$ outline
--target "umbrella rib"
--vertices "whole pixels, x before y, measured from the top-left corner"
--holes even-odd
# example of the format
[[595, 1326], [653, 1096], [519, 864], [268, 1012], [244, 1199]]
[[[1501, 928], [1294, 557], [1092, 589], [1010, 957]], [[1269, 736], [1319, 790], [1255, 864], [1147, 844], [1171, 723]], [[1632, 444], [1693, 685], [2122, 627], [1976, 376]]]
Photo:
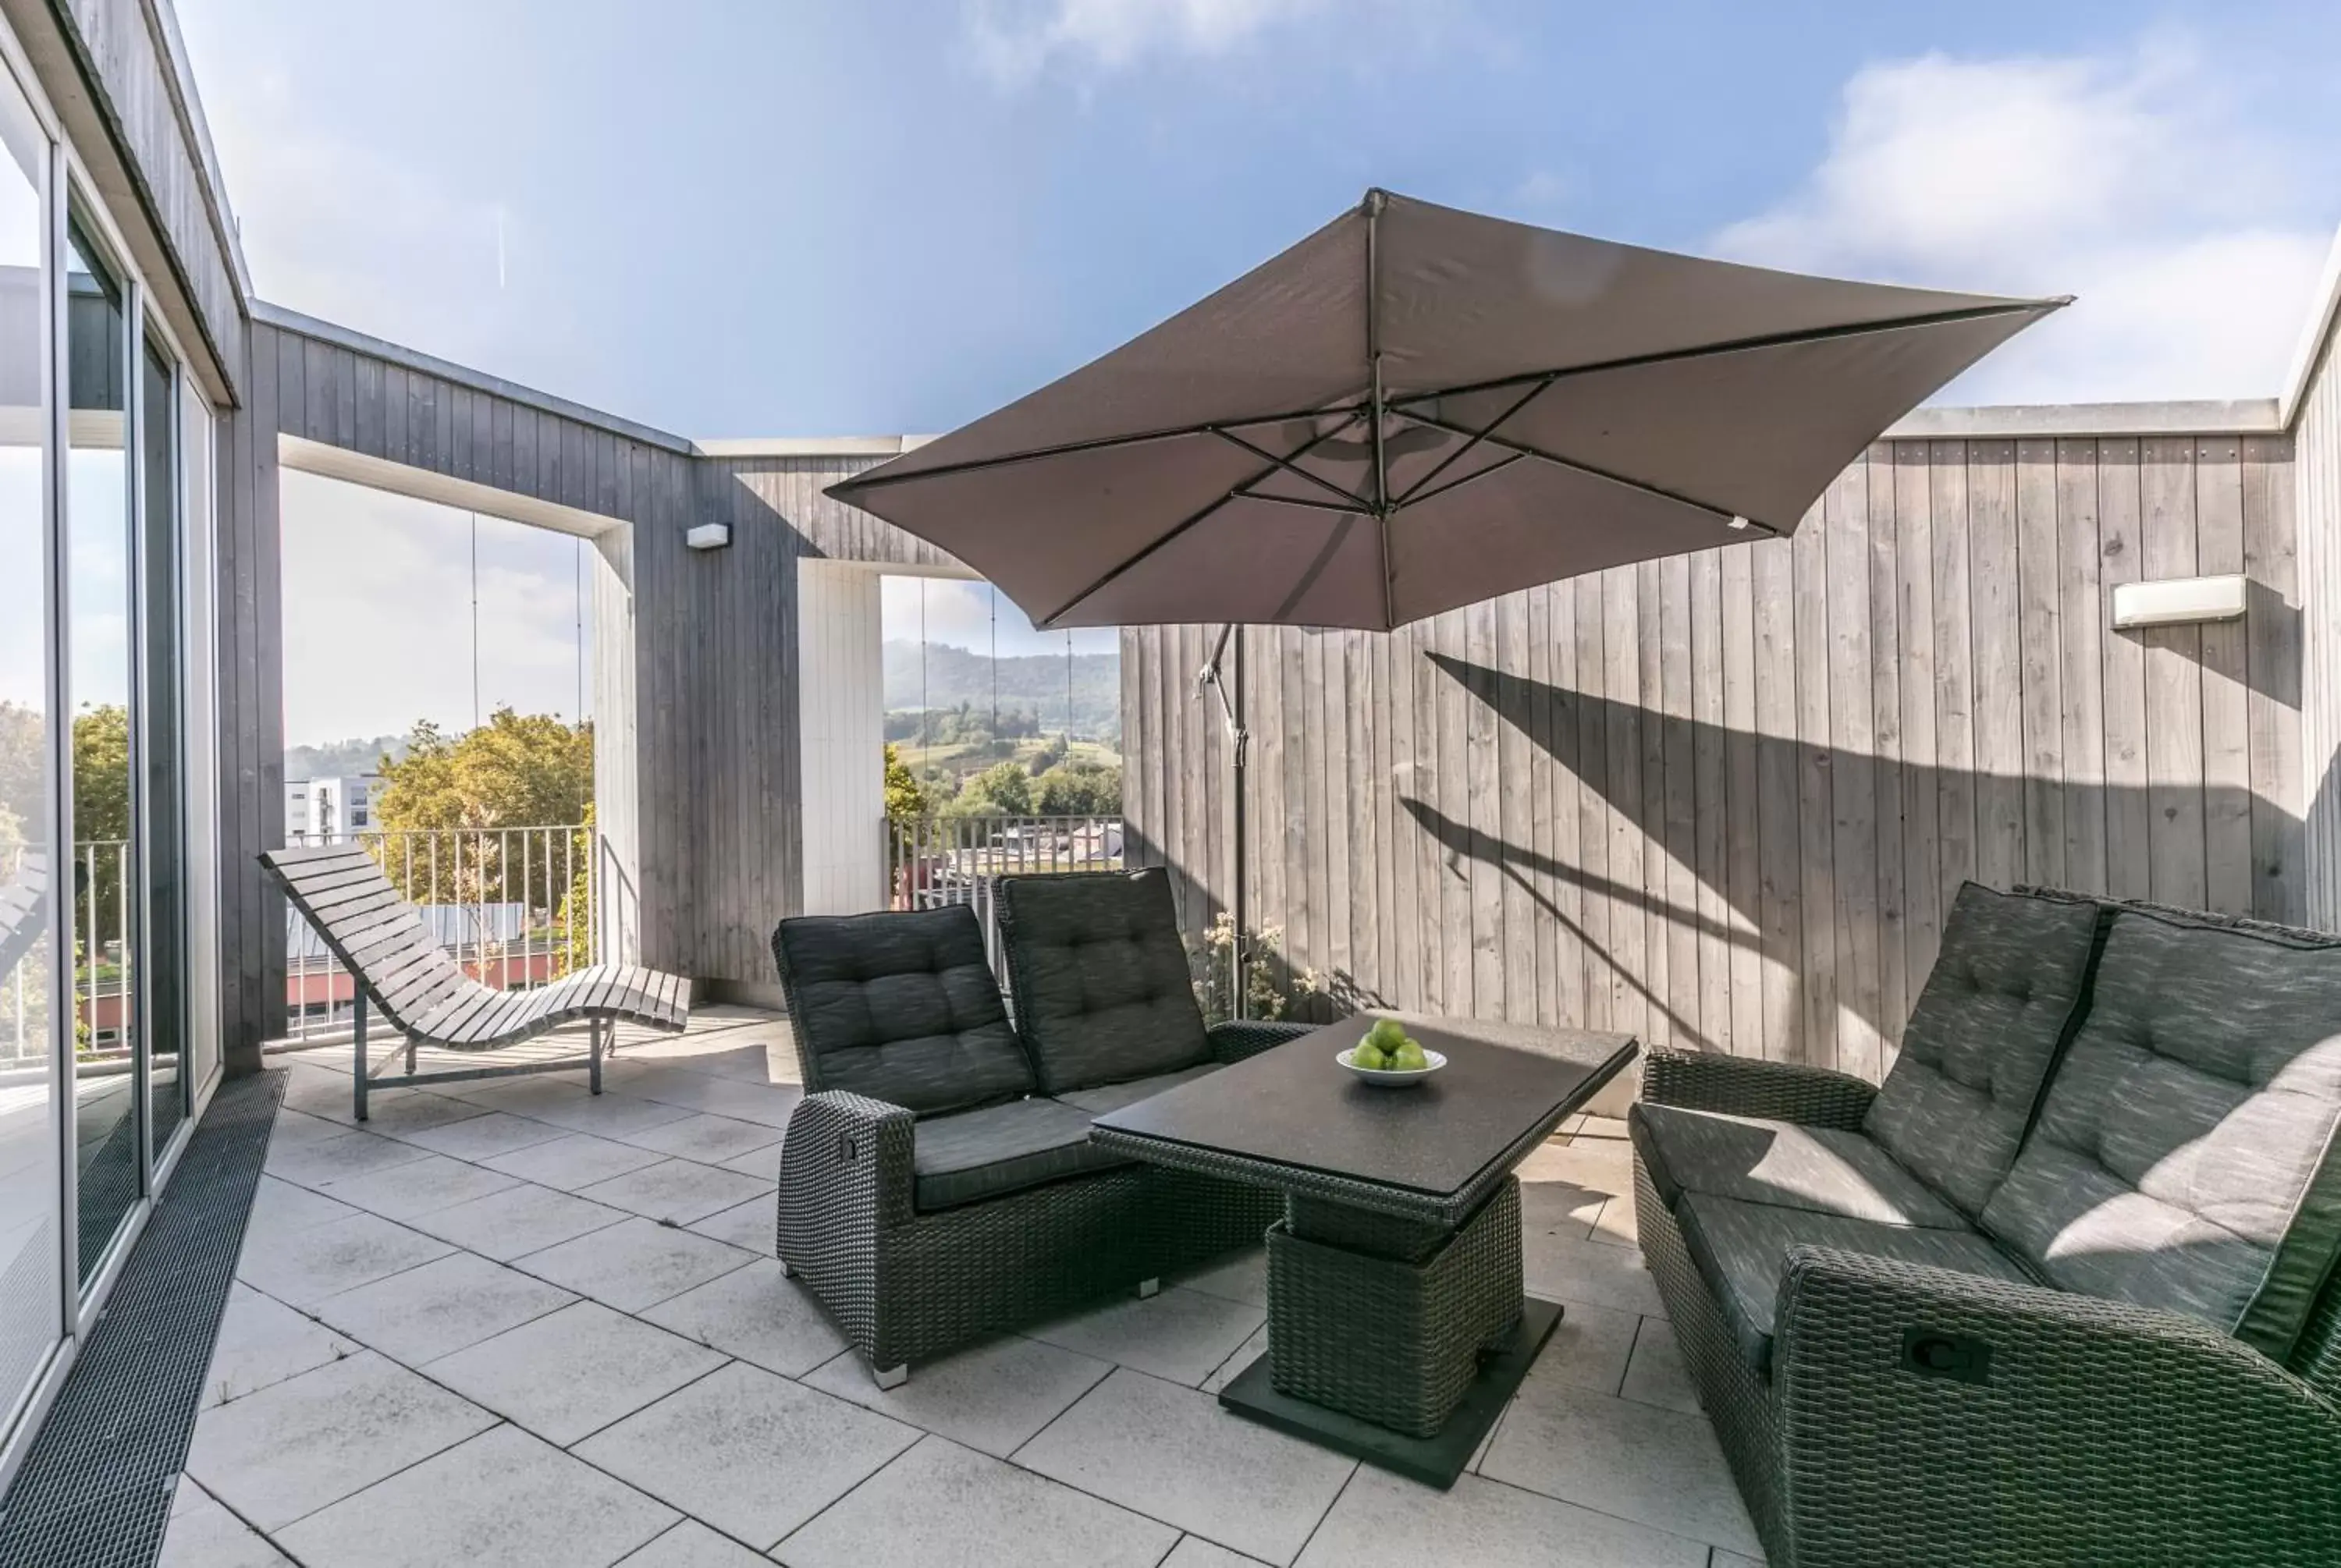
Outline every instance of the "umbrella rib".
[[1367, 405], [1362, 402], [1329, 404], [1300, 411], [1216, 421], [1056, 444], [984, 458], [935, 465], [901, 473], [884, 471], [901, 458], [824, 488], [824, 493], [842, 500], [862, 491], [1066, 456], [1206, 434], [1224, 435], [1230, 430], [1346, 414], [1351, 423], [1363, 415]]
[[1461, 476], [1426, 493], [1417, 494], [1420, 484], [1398, 503], [1400, 508], [1420, 501], [1426, 501], [1494, 473], [1524, 459], [1529, 454], [1518, 451], [1509, 451], [1503, 458], [1487, 467]]
[[[1121, 561], [1080, 592], [1039, 620], [1039, 628], [1052, 628], [1060, 618], [1242, 494], [1243, 485], [1238, 485], [1184, 519], [1141, 550]], [[1256, 483], [1272, 472], [1273, 469], [1264, 471], [1243, 483]]]
[[[1553, 378], [1547, 377], [1539, 381], [1485, 427], [1472, 433], [1469, 440], [1441, 461], [1395, 499], [1393, 505], [1400, 509], [1414, 500], [1430, 498], [1422, 493], [1439, 475], [1474, 449], [1552, 384]], [[1429, 493], [1434, 495], [1454, 487], [1450, 483]]]
[[1239, 488], [1229, 499], [1242, 499], [1270, 503], [1325, 511], [1345, 515], [1373, 515], [1363, 504], [1341, 504], [1302, 498], [1260, 492], [1248, 488]]
[[[1600, 480], [1685, 505], [1730, 522], [1739, 515], [1689, 495], [1578, 461], [1569, 459], [1502, 437], [1490, 434], [1482, 437], [1488, 444], [1502, 448], [1517, 456], [1532, 458]], [[1447, 422], [1418, 412], [1407, 411], [1405, 418], [1459, 435], [1471, 435], [1469, 428]], [[1770, 524], [1753, 519], [1745, 519], [1745, 525], [1760, 531], [1768, 536], [1777, 536], [1778, 531]]]
[[[1299, 467], [1296, 463], [1240, 437], [1224, 428], [1214, 427], [1210, 432], [1278, 468], [1316, 485], [1349, 503], [1343, 510], [1365, 511], [1369, 504], [1363, 499], [1321, 477]], [[1294, 454], [1296, 458], [1306, 454], [1338, 432], [1355, 422], [1354, 416], [1332, 431], [1315, 437]]]
[[1834, 340], [1931, 325], [1947, 325], [2005, 315], [2036, 313], [2064, 306], [2068, 298], [1975, 307], [1881, 320], [1878, 322], [1806, 329], [1620, 357], [1574, 366], [1543, 369], [1403, 395], [1390, 400], [1396, 405], [1409, 405], [1512, 386], [1737, 352]]

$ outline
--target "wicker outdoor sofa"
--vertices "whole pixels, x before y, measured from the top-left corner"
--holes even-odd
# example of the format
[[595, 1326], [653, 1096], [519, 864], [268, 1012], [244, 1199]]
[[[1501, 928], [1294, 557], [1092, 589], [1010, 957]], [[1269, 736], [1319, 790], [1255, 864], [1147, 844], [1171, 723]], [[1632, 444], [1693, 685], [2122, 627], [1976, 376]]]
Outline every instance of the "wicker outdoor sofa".
[[2333, 1148], [2341, 1103], [2341, 938], [2047, 893], [1962, 888], [1894, 1067], [1881, 1087], [1813, 1067], [1667, 1050], [1648, 1057], [1641, 1101], [1629, 1114], [1641, 1243], [1704, 1402], [1774, 1566], [2341, 1563], [2341, 1158]]
[[1089, 1143], [1090, 1118], [1280, 1043], [1300, 1030], [1271, 1022], [1205, 1025], [1193, 996], [1168, 878], [1158, 871], [1004, 878], [997, 902], [1016, 1015], [1012, 1026], [969, 908], [783, 920], [772, 940], [808, 1092], [791, 1116], [782, 1154], [776, 1241], [778, 1258], [822, 1303], [885, 1388], [901, 1382], [911, 1365], [1127, 1289], [1150, 1294], [1160, 1275], [1260, 1238], [1282, 1210], [1276, 1192], [1131, 1162]]

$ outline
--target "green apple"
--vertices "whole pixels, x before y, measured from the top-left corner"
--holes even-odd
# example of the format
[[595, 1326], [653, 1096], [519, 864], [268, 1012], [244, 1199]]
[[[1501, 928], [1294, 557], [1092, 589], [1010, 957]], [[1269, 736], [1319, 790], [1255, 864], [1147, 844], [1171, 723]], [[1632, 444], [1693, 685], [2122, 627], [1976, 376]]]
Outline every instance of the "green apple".
[[1370, 1070], [1385, 1070], [1390, 1063], [1387, 1057], [1370, 1037], [1354, 1048], [1349, 1057], [1353, 1067]]
[[1368, 1040], [1385, 1052], [1397, 1048], [1406, 1038], [1403, 1027], [1397, 1020], [1386, 1017], [1377, 1020], [1367, 1037]]
[[1401, 1071], [1427, 1071], [1430, 1063], [1420, 1043], [1410, 1037], [1404, 1040], [1398, 1051], [1389, 1057], [1390, 1069]]

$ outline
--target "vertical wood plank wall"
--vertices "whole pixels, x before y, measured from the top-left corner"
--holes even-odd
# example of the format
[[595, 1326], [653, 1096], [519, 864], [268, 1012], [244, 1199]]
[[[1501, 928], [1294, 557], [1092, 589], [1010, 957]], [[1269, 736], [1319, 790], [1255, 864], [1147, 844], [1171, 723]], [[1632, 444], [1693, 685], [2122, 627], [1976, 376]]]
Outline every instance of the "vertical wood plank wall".
[[2334, 346], [2341, 323], [2328, 324], [2326, 342], [2295, 421], [2296, 505], [2305, 609], [2304, 669], [2307, 675], [2303, 709], [2302, 748], [2306, 794], [2307, 912], [2312, 924], [2341, 929], [2341, 369], [2336, 369]]
[[[1383, 635], [1255, 628], [1247, 640], [1253, 923], [1280, 928], [1289, 965], [1314, 978], [1317, 1008], [1369, 1004], [1635, 1031], [1645, 1039], [1882, 1073], [1934, 958], [1948, 906], [1963, 880], [2047, 883], [2301, 921], [2308, 913], [2299, 754], [2302, 671], [2289, 437], [2197, 436], [1879, 443], [1838, 478], [1793, 540], [1746, 543], [1521, 592]], [[1230, 807], [1225, 737], [1190, 683], [1215, 629], [1171, 626], [1122, 633], [1126, 807], [1135, 856], [1174, 870], [1188, 926], [1201, 927], [1224, 908]], [[2128, 633], [2110, 628], [2110, 587], [2120, 581], [2238, 571], [2253, 579], [2245, 620]]]

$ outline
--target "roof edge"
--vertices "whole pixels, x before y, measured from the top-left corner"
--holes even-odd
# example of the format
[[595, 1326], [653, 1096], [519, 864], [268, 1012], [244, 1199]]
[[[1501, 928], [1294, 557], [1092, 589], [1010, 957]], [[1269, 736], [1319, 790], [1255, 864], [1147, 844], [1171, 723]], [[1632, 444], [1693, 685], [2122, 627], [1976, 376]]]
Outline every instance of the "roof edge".
[[2296, 347], [2278, 404], [2279, 417], [2284, 427], [2289, 429], [2306, 397], [2335, 331], [2336, 316], [2341, 316], [2341, 228], [2337, 226], [2303, 333]]
[[1881, 433], [1881, 440], [1955, 439], [2028, 439], [2068, 437], [2278, 433], [2285, 427], [2276, 398], [1918, 408]]
[[712, 459], [891, 458], [916, 449], [938, 439], [934, 434], [902, 434], [897, 435], [701, 439], [692, 442], [697, 455]]

